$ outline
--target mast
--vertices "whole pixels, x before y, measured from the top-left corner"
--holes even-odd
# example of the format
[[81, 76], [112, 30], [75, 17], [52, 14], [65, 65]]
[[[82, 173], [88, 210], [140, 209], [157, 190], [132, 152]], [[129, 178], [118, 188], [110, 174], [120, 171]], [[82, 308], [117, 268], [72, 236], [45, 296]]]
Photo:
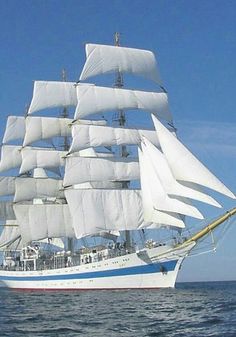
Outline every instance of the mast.
[[[63, 144], [62, 146], [64, 151], [68, 151], [69, 149], [69, 144], [68, 137], [66, 136], [64, 137], [63, 138]], [[73, 246], [73, 239], [71, 238], [67, 238], [67, 249], [71, 252], [73, 252], [74, 247]], [[63, 118], [68, 118], [69, 116], [68, 110], [67, 107], [64, 107], [62, 111], [61, 116]], [[62, 81], [65, 82], [67, 81], [66, 75], [66, 71], [64, 68], [62, 71]]]
[[[64, 151], [68, 151], [69, 150], [69, 146], [68, 137], [66, 136], [64, 137], [62, 138], [64, 138], [63, 149]], [[62, 111], [61, 116], [63, 118], [68, 118], [69, 116], [69, 115], [67, 107], [64, 107]], [[65, 82], [67, 81], [66, 74], [66, 72], [64, 68], [62, 71], [62, 81]]]
[[[126, 122], [125, 113], [123, 110], [119, 110], [118, 113], [118, 115], [113, 119], [116, 121], [117, 121], [120, 127], [124, 127]], [[119, 71], [117, 71], [116, 74], [114, 87], [117, 88], [121, 88], [124, 86], [122, 73]], [[125, 233], [126, 249], [127, 247], [128, 251], [131, 246], [131, 240], [130, 231], [126, 230]], [[127, 157], [128, 153], [126, 145], [121, 145], [120, 149], [120, 153], [121, 157]], [[114, 37], [114, 43], [116, 47], [119, 47], [120, 45], [120, 36], [119, 32], [115, 32]], [[122, 188], [128, 188], [128, 182], [122, 182]]]

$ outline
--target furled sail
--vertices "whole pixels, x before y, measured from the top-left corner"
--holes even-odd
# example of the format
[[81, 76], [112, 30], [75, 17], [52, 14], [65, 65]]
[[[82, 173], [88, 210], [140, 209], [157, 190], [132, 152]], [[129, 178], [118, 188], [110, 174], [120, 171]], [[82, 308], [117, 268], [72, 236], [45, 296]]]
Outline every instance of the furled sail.
[[78, 103], [75, 111], [74, 120], [93, 114], [100, 113], [107, 111], [138, 109], [143, 110], [151, 112], [157, 116], [157, 117], [162, 118], [170, 122], [172, 121], [172, 117], [168, 107], [168, 101], [166, 93], [147, 92], [142, 91], [130, 90], [118, 88], [112, 88], [102, 87], [91, 85], [77, 85], [77, 91]]
[[21, 146], [9, 145], [3, 145], [1, 149], [1, 155], [0, 168], [0, 172], [2, 172], [6, 171], [10, 169], [16, 168], [20, 166], [22, 161], [21, 152], [22, 147]]
[[32, 200], [35, 198], [64, 198], [64, 194], [62, 190], [62, 180], [58, 180], [50, 178], [32, 178], [29, 177], [25, 178], [17, 178], [16, 181], [15, 191], [14, 202], [19, 202], [23, 201]]
[[143, 137], [142, 146], [142, 151], [145, 151], [149, 160], [160, 180], [162, 184], [168, 195], [184, 197], [193, 199], [201, 201], [212, 205], [217, 207], [221, 207], [220, 204], [208, 195], [201, 192], [200, 188], [197, 189], [197, 186], [192, 183], [190, 186], [185, 186], [178, 182], [176, 180], [173, 175], [166, 159], [164, 155], [152, 144], [148, 140]]
[[[139, 148], [140, 179], [141, 181], [141, 189], [143, 193], [143, 199], [147, 194], [149, 202], [151, 198], [151, 204], [153, 208], [159, 211], [171, 212], [178, 213], [201, 219], [203, 218], [202, 214], [198, 210], [198, 209], [193, 206], [186, 200], [180, 198], [176, 199], [168, 196], [168, 195], [161, 183], [159, 178], [151, 164], [150, 160], [145, 152], [142, 152]], [[144, 199], [144, 203], [147, 204], [147, 203]]]
[[68, 157], [66, 160], [65, 172], [63, 185], [68, 186], [85, 182], [108, 181], [117, 181], [134, 180], [139, 179], [139, 166], [137, 158], [115, 158], [117, 157], [109, 158], [101, 158], [72, 157]]
[[25, 131], [25, 118], [21, 116], [9, 116], [7, 120], [6, 128], [5, 131], [2, 143], [5, 144], [10, 142], [11, 141], [20, 139], [21, 141], [24, 137]]
[[0, 196], [5, 196], [14, 195], [15, 191], [15, 183], [16, 177], [6, 176], [1, 176], [0, 179]]
[[36, 168], [45, 168], [56, 173], [58, 173], [58, 168], [62, 166], [64, 166], [65, 160], [64, 158], [66, 154], [66, 151], [47, 150], [43, 149], [43, 150], [23, 148], [21, 152], [22, 156], [22, 162], [19, 173], [22, 174]]
[[137, 75], [142, 76], [146, 78], [154, 81], [161, 85], [160, 75], [157, 67], [157, 63], [154, 55], [151, 51], [138, 49], [112, 46], [95, 44], [86, 44], [86, 56], [87, 58], [80, 77], [80, 80], [84, 80], [90, 77], [111, 72], [118, 72], [124, 73], [128, 72]]
[[179, 140], [170, 133], [153, 114], [152, 117], [158, 135], [162, 150], [176, 179], [182, 181], [192, 182], [207, 187], [225, 195], [234, 199], [236, 198], [236, 196], [217, 178], [184, 146]]
[[36, 141], [49, 139], [53, 137], [60, 136], [64, 137], [71, 136], [71, 131], [70, 124], [72, 123], [72, 119], [66, 118], [44, 117], [32, 117], [28, 116], [25, 121], [26, 125], [26, 130], [23, 145], [24, 146], [31, 144]]
[[43, 205], [35, 204], [14, 204], [14, 211], [16, 215], [17, 222], [18, 222], [23, 242], [28, 243], [34, 240], [38, 240], [46, 238], [63, 237], [74, 237], [74, 233], [72, 225], [72, 222], [68, 206], [67, 204], [41, 204]]
[[154, 145], [159, 146], [159, 143], [156, 131], [152, 130], [137, 129], [123, 128], [116, 128], [107, 126], [85, 125], [76, 124], [72, 126], [72, 142], [68, 153], [72, 153], [89, 147], [107, 146], [118, 145], [131, 145], [140, 144], [142, 135], [151, 141]]
[[33, 97], [27, 114], [31, 114], [37, 111], [44, 109], [50, 108], [63, 107], [76, 106], [77, 102], [77, 98], [75, 84], [74, 82], [65, 82], [59, 81], [61, 82], [51, 81], [35, 81], [34, 84]]

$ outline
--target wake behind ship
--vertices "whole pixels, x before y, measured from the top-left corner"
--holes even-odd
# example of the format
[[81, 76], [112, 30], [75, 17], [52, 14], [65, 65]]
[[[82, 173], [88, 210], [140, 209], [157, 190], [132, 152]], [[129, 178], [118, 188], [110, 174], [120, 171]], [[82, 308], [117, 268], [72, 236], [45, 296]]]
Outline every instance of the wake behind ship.
[[[209, 193], [213, 190], [235, 200], [235, 195], [198, 160], [178, 139], [169, 107], [167, 92], [161, 81], [156, 59], [152, 51], [121, 47], [117, 33], [115, 46], [86, 44], [86, 61], [81, 73], [79, 81], [71, 82], [63, 81], [35, 81], [32, 101], [26, 116], [8, 116], [1, 152], [0, 172], [8, 174], [0, 177], [0, 184], [2, 232], [0, 238], [0, 246], [3, 256], [0, 274], [0, 280], [6, 287], [22, 289], [117, 289], [174, 287], [177, 275], [184, 258], [188, 256], [200, 240], [236, 213], [235, 208], [215, 220], [192, 236], [188, 237], [184, 233], [187, 217], [203, 219], [201, 212], [193, 203], [197, 201], [217, 207], [222, 207]], [[124, 89], [124, 76], [132, 76], [140, 82], [141, 77], [154, 83], [155, 91]], [[85, 82], [89, 77], [102, 78], [108, 73], [113, 73], [115, 80], [113, 87], [105, 87]], [[127, 126], [128, 115], [138, 123], [140, 113], [154, 124], [151, 129]], [[164, 231], [173, 234], [168, 240], [164, 240], [158, 235]], [[48, 117], [56, 108], [61, 110], [61, 116]], [[42, 111], [43, 115], [34, 115]], [[69, 118], [72, 110], [73, 118]]]

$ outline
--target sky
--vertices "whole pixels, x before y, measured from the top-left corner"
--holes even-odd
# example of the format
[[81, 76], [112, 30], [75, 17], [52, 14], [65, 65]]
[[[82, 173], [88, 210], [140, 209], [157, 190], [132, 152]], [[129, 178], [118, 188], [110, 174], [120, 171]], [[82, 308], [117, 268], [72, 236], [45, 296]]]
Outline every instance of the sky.
[[[33, 80], [60, 80], [62, 68], [66, 69], [69, 82], [78, 80], [85, 58], [84, 45], [88, 43], [113, 44], [113, 34], [117, 31], [121, 34], [121, 42], [123, 46], [152, 50], [156, 55], [164, 85], [168, 92], [170, 108], [178, 131], [178, 137], [236, 194], [236, 116], [235, 112], [236, 100], [235, 90], [236, 86], [236, 2], [232, 0], [103, 0], [20, 0], [0, 0], [0, 11], [0, 130], [2, 134], [8, 115], [23, 115], [32, 95]], [[236, 221], [224, 236], [224, 237], [215, 253], [197, 256], [185, 260], [178, 279], [180, 281], [223, 280], [236, 280]], [[223, 206], [222, 210], [201, 205], [201, 209], [208, 220], [235, 206], [235, 202], [218, 194], [213, 194]], [[142, 87], [142, 80], [138, 78], [133, 82], [133, 86]], [[137, 115], [137, 125], [142, 121], [142, 116]], [[151, 86], [145, 82], [143, 90]]]

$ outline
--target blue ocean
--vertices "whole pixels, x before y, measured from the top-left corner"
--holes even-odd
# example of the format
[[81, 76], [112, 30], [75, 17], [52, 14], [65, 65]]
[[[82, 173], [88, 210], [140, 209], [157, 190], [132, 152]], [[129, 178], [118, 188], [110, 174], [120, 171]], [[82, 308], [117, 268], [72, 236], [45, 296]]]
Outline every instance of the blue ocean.
[[203, 337], [207, 336], [216, 337], [236, 337], [236, 282], [210, 282], [202, 283], [178, 283], [175, 289], [157, 290], [117, 291], [47, 292], [21, 292], [0, 288], [1, 313], [0, 318], [0, 337], [17, 337], [25, 336], [30, 337], [65, 336], [69, 337], [84, 336], [99, 337], [112, 336], [132, 337], [136, 336], [149, 337], [159, 336], [178, 337]]

